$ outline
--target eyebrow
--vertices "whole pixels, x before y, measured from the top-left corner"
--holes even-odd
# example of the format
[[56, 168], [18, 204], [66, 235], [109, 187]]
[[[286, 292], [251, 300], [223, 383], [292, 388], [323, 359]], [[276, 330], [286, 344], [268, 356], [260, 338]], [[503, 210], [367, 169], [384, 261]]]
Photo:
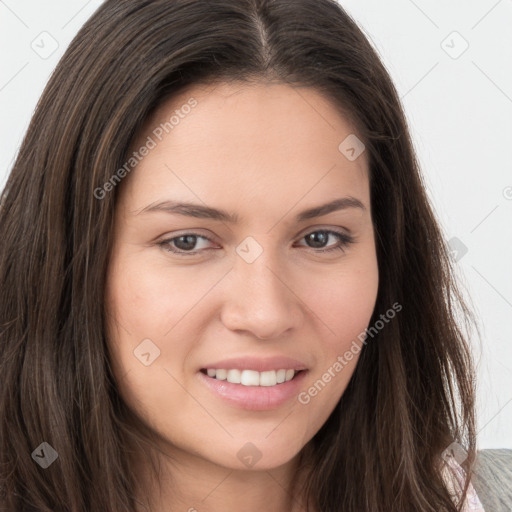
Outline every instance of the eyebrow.
[[[187, 202], [179, 202], [171, 200], [166, 200], [152, 203], [141, 210], [137, 215], [152, 212], [164, 212], [197, 218], [210, 219], [235, 224], [239, 222], [240, 218], [237, 214], [233, 214], [221, 209], [214, 208], [203, 205]], [[299, 213], [296, 217], [296, 221], [299, 222], [329, 214], [330, 213], [351, 208], [357, 208], [364, 211], [367, 209], [361, 201], [353, 197], [348, 196], [336, 199], [328, 203], [307, 209]]]

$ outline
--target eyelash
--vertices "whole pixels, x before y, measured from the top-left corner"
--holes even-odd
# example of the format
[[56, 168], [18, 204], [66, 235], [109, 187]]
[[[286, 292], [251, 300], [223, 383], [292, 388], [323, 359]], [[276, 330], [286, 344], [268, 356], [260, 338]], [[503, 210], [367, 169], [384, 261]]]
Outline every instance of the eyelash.
[[[321, 229], [319, 230], [315, 230], [305, 234], [301, 239], [305, 238], [314, 233], [322, 233], [335, 235], [341, 243], [331, 248], [323, 249], [317, 249], [310, 247], [306, 247], [318, 253], [327, 253], [333, 251], [344, 251], [346, 247], [355, 242], [354, 236], [333, 230], [325, 230]], [[185, 256], [194, 256], [203, 250], [189, 251], [179, 250], [172, 247], [171, 243], [175, 240], [181, 237], [190, 235], [207, 240], [210, 242], [215, 243], [209, 238], [200, 234], [192, 232], [188, 232], [181, 235], [158, 242], [158, 245], [163, 247], [166, 251]]]

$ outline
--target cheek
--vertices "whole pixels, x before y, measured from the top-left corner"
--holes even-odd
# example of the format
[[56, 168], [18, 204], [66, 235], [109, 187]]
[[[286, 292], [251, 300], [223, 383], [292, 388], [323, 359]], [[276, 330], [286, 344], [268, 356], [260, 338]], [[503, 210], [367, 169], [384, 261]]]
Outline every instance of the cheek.
[[162, 427], [158, 422], [163, 423], [162, 411], [175, 410], [184, 410], [187, 404], [187, 399], [181, 388], [183, 368], [194, 342], [192, 332], [190, 337], [178, 335], [181, 325], [180, 320], [184, 318], [197, 293], [185, 284], [180, 284], [180, 293], [170, 292], [170, 286], [176, 287], [176, 279], [165, 278], [162, 272], [152, 272], [142, 261], [136, 262], [137, 258], [129, 258], [124, 261], [120, 258], [113, 267], [107, 284], [106, 295], [109, 312], [109, 349], [114, 372], [119, 391], [124, 400], [141, 419], [153, 428]]
[[[108, 337], [111, 356], [117, 377], [122, 379], [124, 386], [130, 386], [130, 394], [136, 396], [149, 387], [156, 389], [169, 386], [169, 375], [164, 372], [167, 368], [173, 373], [183, 365], [193, 343], [193, 335], [189, 338], [180, 335], [179, 341], [169, 346], [169, 341], [175, 338], [172, 334], [179, 331], [181, 321], [185, 318], [190, 305], [196, 303], [201, 294], [193, 283], [181, 283], [178, 276], [166, 276], [162, 269], [153, 270], [134, 254], [124, 258], [119, 258], [112, 263], [106, 289], [106, 297], [108, 312]], [[124, 375], [130, 375], [125, 380]], [[164, 346], [163, 339], [167, 340]]]
[[325, 334], [323, 338], [328, 347], [337, 350], [342, 349], [365, 330], [369, 322], [374, 309], [378, 290], [378, 271], [376, 261], [369, 260], [367, 264], [354, 266], [348, 265], [336, 272], [332, 272], [327, 275], [315, 277], [315, 286], [304, 286], [303, 296], [307, 297], [307, 302], [319, 320], [319, 326]]
[[325, 276], [315, 276], [315, 287], [304, 288], [302, 292], [317, 319], [318, 332], [324, 333], [318, 338], [318, 364], [303, 388], [297, 400], [311, 410], [315, 409], [313, 430], [321, 425], [327, 418], [345, 390], [357, 364], [365, 337], [365, 331], [368, 326], [374, 310], [378, 289], [378, 271], [377, 262], [369, 253], [368, 259], [359, 259], [357, 263], [347, 261], [344, 268]]
[[136, 335], [137, 339], [141, 336], [158, 340], [168, 337], [169, 333], [180, 327], [180, 322], [185, 319], [192, 307], [199, 302], [219, 278], [211, 273], [200, 278], [188, 269], [178, 269], [172, 270], [164, 264], [145, 260], [142, 253], [120, 258], [118, 263], [112, 267], [108, 287], [107, 295], [113, 314], [125, 330]]

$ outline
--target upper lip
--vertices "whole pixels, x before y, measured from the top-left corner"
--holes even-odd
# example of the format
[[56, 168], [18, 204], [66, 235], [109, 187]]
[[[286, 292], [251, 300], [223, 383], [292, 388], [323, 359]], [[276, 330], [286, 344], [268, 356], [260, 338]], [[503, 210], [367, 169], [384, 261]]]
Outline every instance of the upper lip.
[[293, 369], [297, 371], [308, 369], [305, 364], [298, 360], [284, 356], [278, 356], [265, 358], [250, 356], [246, 356], [244, 357], [240, 357], [220, 360], [203, 366], [202, 369], [228, 369], [249, 370], [253, 370], [259, 372], [284, 369]]

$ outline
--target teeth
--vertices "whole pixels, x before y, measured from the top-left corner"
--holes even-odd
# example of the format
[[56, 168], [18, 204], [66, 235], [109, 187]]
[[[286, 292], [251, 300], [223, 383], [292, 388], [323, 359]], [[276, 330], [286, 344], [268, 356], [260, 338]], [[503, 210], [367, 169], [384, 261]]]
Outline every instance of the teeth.
[[219, 380], [226, 380], [227, 378], [227, 371], [224, 369], [222, 369], [216, 370], [215, 369], [211, 371], [213, 371], [213, 375], [208, 374], [210, 375], [208, 376], [215, 377]]
[[296, 372], [292, 369], [288, 369], [287, 371], [286, 369], [285, 380], [285, 381], [289, 381], [290, 380], [294, 377], [295, 373]]
[[[260, 373], [260, 386], [272, 386], [276, 385], [277, 381], [276, 371], [265, 371]], [[291, 370], [292, 372], [292, 376], [293, 378], [294, 372], [295, 371]]]
[[246, 386], [259, 386], [260, 384], [260, 373], [256, 371], [249, 370], [246, 370], [242, 371], [241, 376], [240, 383]]
[[227, 370], [227, 381], [231, 383], [241, 384], [241, 374], [240, 370], [234, 369], [229, 369], [231, 370]]
[[246, 386], [260, 386], [269, 387], [289, 381], [295, 376], [296, 371], [292, 369], [284, 369], [259, 372], [253, 370], [223, 369], [207, 369], [207, 375], [218, 380], [226, 380], [231, 383], [240, 384]]

